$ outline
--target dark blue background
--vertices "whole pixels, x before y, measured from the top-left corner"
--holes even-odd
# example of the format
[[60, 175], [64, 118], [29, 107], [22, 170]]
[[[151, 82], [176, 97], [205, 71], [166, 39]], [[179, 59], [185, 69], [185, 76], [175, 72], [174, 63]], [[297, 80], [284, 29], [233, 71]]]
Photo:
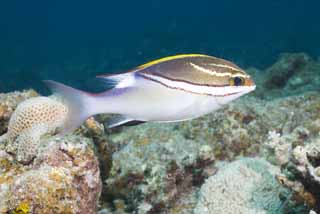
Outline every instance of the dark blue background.
[[41, 79], [52, 79], [64, 82], [77, 87], [93, 89], [95, 85], [94, 76], [100, 73], [115, 72], [131, 68], [152, 59], [179, 53], [204, 53], [232, 60], [244, 67], [249, 66], [255, 66], [261, 68], [268, 66], [278, 57], [279, 53], [304, 51], [315, 57], [320, 56], [320, 27], [319, 0], [218, 0], [196, 1], [152, 0], [84, 1], [58, 0], [39, 1], [3, 0], [0, 4], [0, 92], [31, 87], [43, 90]]

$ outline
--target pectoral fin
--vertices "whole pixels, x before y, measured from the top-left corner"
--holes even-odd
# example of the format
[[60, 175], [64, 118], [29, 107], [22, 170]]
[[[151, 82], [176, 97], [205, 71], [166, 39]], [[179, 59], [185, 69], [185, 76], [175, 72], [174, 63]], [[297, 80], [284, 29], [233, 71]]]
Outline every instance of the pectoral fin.
[[117, 127], [126, 126], [131, 126], [138, 125], [145, 122], [146, 121], [141, 121], [128, 118], [127, 117], [122, 115], [118, 115], [113, 117], [107, 121], [107, 126], [109, 129]]

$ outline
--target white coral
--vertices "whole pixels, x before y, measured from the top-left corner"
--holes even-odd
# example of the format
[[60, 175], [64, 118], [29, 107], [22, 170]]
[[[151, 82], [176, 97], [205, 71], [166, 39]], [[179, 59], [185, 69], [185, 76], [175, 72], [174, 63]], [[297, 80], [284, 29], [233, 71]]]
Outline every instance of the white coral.
[[21, 103], [17, 108], [10, 119], [7, 133], [1, 137], [1, 141], [7, 140], [7, 151], [16, 154], [18, 161], [24, 162], [28, 162], [36, 155], [38, 146], [41, 138], [43, 135], [55, 133], [64, 123], [68, 112], [66, 106], [52, 98], [46, 97], [34, 97], [36, 98], [31, 98]]

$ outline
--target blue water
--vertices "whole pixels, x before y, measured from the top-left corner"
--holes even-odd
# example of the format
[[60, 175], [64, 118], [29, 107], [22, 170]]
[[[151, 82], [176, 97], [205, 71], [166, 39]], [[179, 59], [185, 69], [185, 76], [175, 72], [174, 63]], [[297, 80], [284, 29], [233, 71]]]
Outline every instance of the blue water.
[[32, 87], [45, 93], [45, 87], [41, 84], [41, 79], [54, 79], [80, 88], [95, 89], [96, 82], [93, 77], [97, 74], [122, 71], [156, 58], [179, 53], [204, 53], [232, 60], [242, 66], [255, 66], [259, 68], [263, 68], [273, 63], [281, 52], [306, 52], [316, 58], [320, 55], [319, 39], [320, 35], [320, 0], [314, 0], [237, 0], [177, 1], [169, 0], [111, 1], [31, 1], [12, 0], [0, 2], [0, 92]]

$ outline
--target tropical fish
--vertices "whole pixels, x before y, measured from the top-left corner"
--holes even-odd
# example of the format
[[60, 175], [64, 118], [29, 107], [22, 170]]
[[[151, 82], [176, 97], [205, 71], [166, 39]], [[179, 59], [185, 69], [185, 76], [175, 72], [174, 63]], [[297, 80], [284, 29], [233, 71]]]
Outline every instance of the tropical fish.
[[78, 90], [54, 81], [48, 80], [45, 81], [49, 88], [55, 93], [61, 95], [69, 110], [67, 118], [63, 128], [62, 133], [66, 133], [75, 129], [79, 126], [89, 117], [97, 114], [108, 113], [120, 115], [110, 123], [108, 127], [114, 127], [129, 123], [146, 122], [150, 121], [157, 122], [172, 122], [189, 120], [209, 113], [237, 98], [254, 90], [256, 86], [251, 78], [247, 73], [232, 62], [214, 57], [200, 54], [184, 54], [182, 55], [170, 56], [143, 64], [125, 73], [112, 75], [109, 74], [97, 76], [106, 80], [110, 80], [115, 82], [115, 86], [111, 89], [101, 93], [93, 94]]

